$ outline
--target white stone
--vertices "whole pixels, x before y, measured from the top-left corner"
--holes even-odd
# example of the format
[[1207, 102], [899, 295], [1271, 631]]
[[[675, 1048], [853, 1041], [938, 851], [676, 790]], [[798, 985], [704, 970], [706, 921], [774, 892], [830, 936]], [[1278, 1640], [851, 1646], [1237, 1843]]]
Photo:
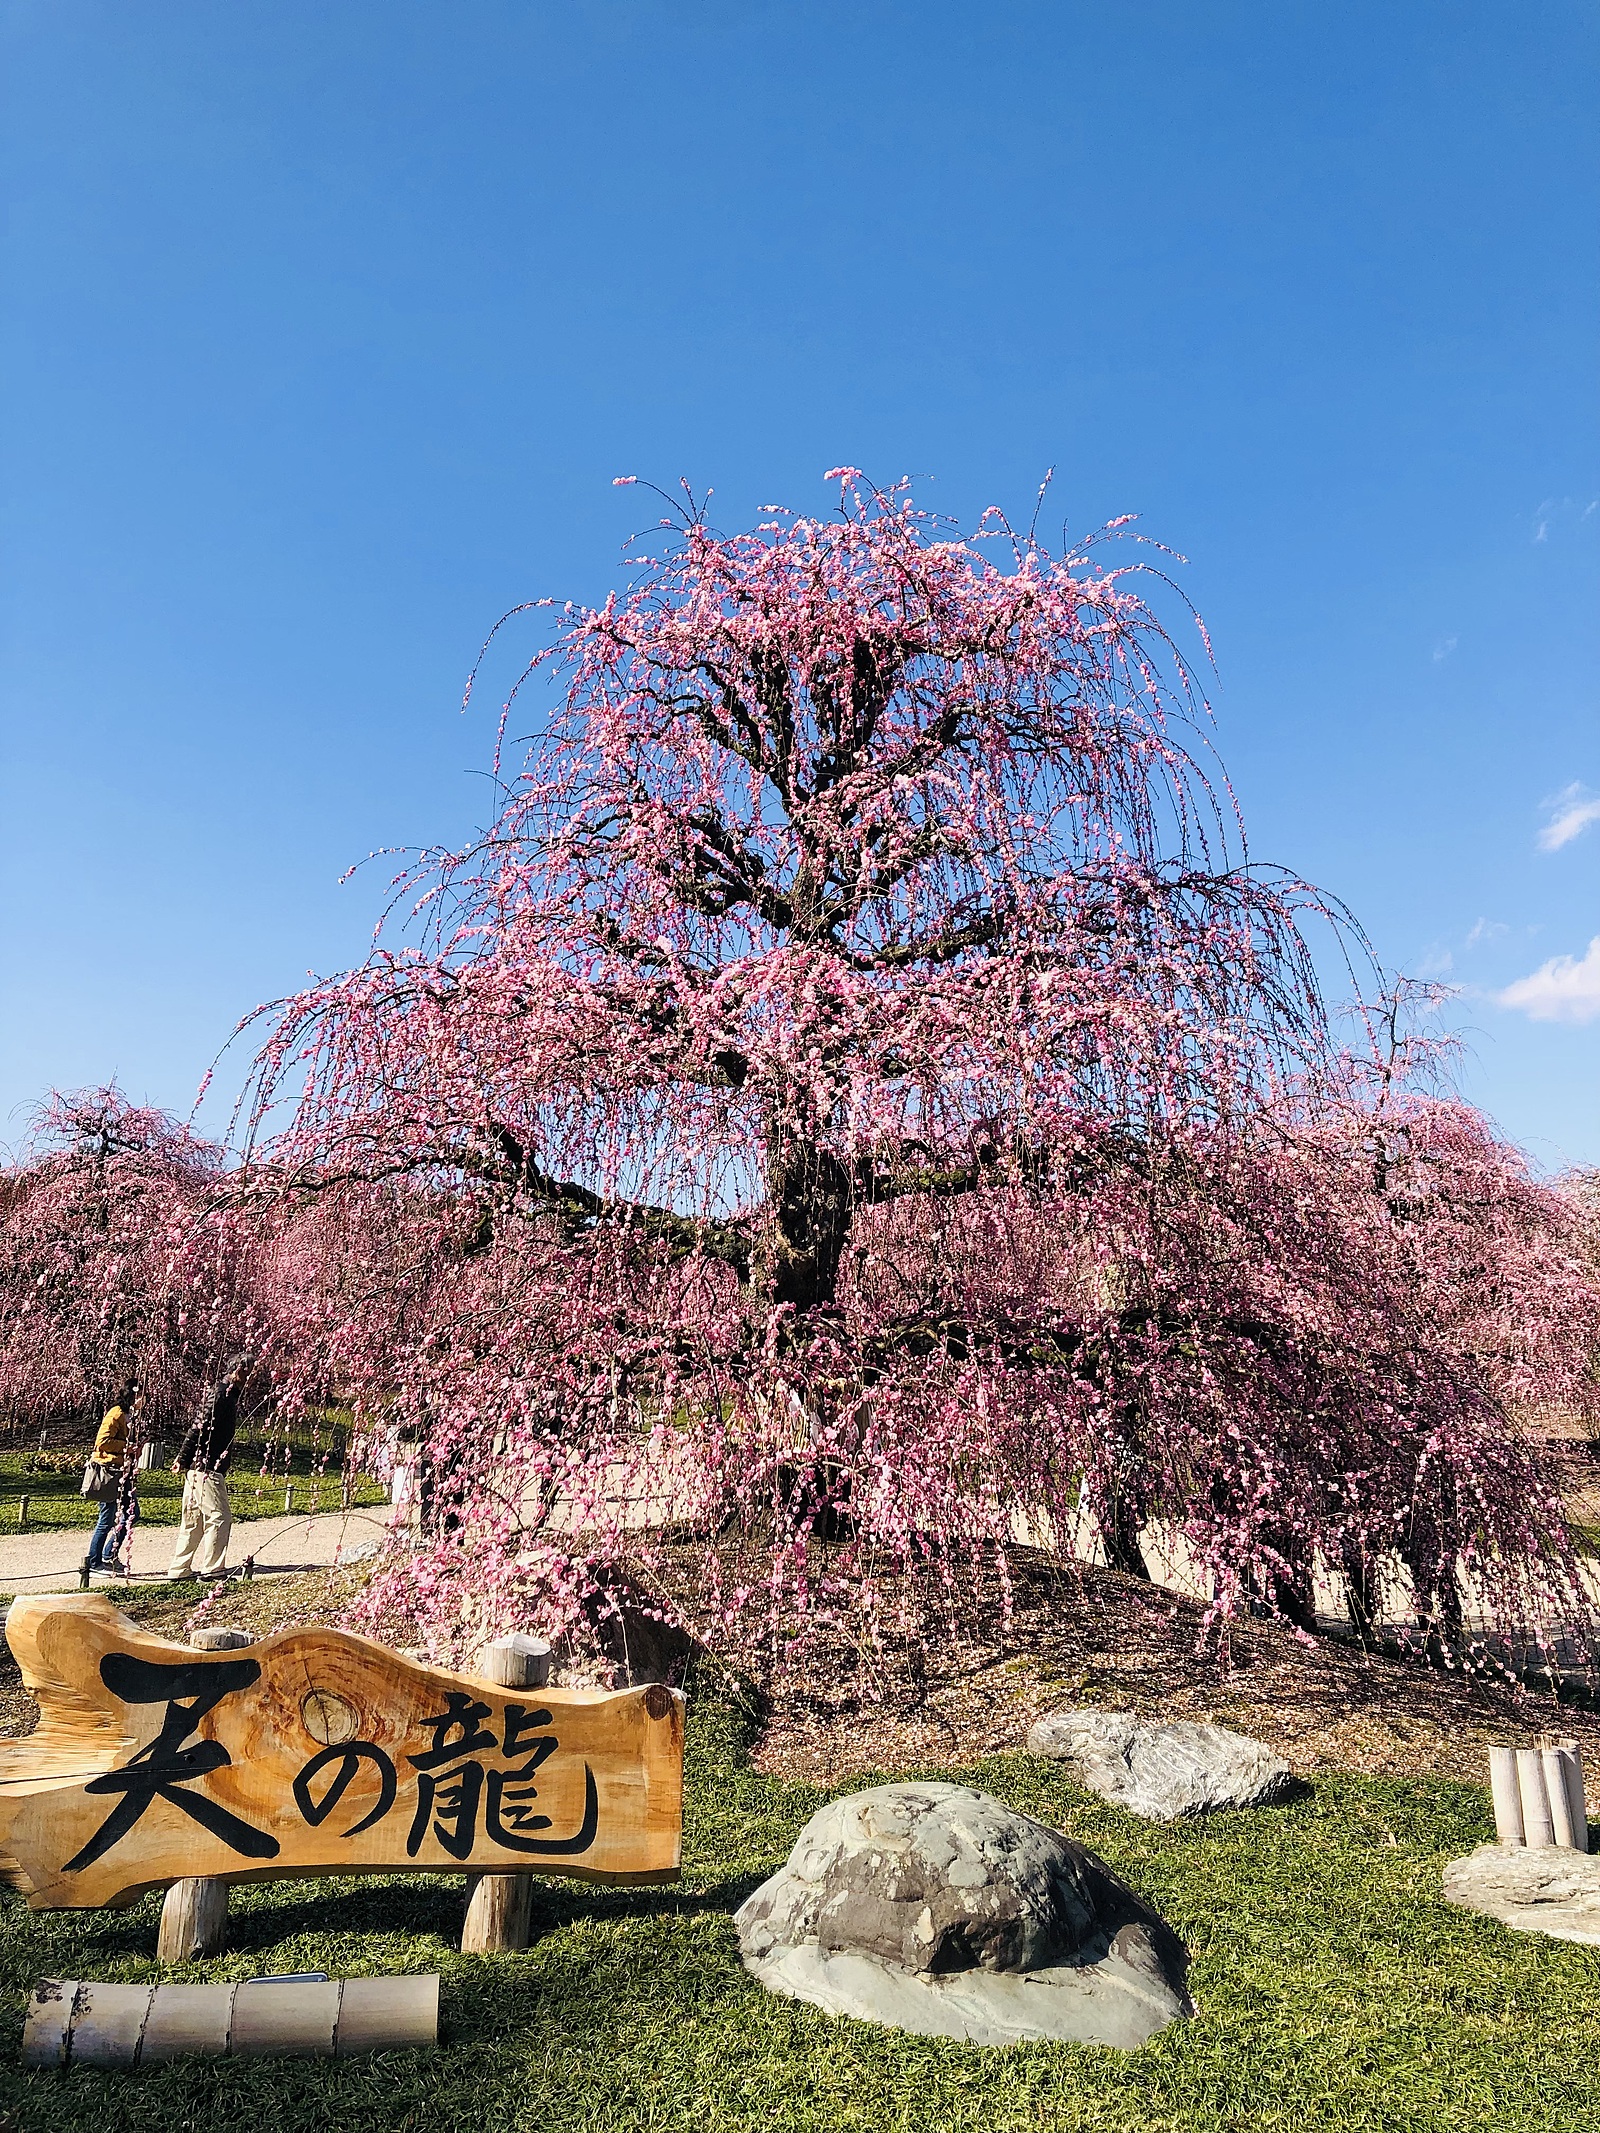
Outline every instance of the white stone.
[[1028, 1753], [1068, 1762], [1083, 1785], [1148, 1820], [1168, 1821], [1203, 1813], [1272, 1804], [1292, 1791], [1296, 1782], [1288, 1764], [1259, 1743], [1223, 1727], [1187, 1721], [1159, 1725], [1141, 1722], [1129, 1714], [1084, 1708], [1041, 1717], [1026, 1737]]
[[1099, 1860], [1055, 1831], [969, 1788], [931, 1782], [878, 1787], [832, 1802], [806, 1824], [786, 1866], [752, 1895], [735, 1918], [744, 1964], [767, 1988], [827, 2009], [919, 2033], [996, 2046], [1031, 2039], [1066, 2039], [1131, 2048], [1194, 2009], [1185, 1986], [1187, 1955], [1172, 1930]]
[[1600, 1857], [1561, 1847], [1527, 1848], [1493, 1843], [1444, 1866], [1443, 1891], [1446, 1902], [1483, 1913], [1512, 1928], [1600, 1947]]

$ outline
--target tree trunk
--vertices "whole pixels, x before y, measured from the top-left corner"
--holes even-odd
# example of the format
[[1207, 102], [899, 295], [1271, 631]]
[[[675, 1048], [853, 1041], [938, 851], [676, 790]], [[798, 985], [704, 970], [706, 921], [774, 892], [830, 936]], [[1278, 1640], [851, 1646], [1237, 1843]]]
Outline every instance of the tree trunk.
[[849, 1240], [854, 1210], [854, 1183], [848, 1170], [832, 1153], [782, 1127], [775, 1127], [769, 1139], [767, 1185], [775, 1232], [759, 1249], [752, 1267], [752, 1286], [772, 1304], [790, 1304], [801, 1315], [835, 1300], [839, 1272]]
[[1345, 1588], [1346, 1608], [1353, 1633], [1365, 1647], [1375, 1642], [1379, 1608], [1376, 1565], [1367, 1551], [1352, 1542], [1347, 1542], [1343, 1551], [1341, 1565]]
[[1142, 1550], [1142, 1524], [1132, 1505], [1122, 1496], [1106, 1502], [1096, 1514], [1108, 1567], [1150, 1583], [1151, 1573]]

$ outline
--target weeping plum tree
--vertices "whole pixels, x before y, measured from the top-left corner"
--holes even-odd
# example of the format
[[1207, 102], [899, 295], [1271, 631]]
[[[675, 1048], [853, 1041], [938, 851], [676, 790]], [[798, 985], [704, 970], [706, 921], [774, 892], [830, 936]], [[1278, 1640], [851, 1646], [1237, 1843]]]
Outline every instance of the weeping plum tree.
[[227, 1203], [220, 1150], [159, 1111], [134, 1105], [113, 1087], [54, 1097], [20, 1160], [0, 1175], [0, 1412], [9, 1423], [35, 1423], [102, 1410], [127, 1376], [137, 1376], [146, 1387], [148, 1420], [160, 1427], [188, 1414], [202, 1382], [224, 1355], [252, 1337], [252, 1230]]
[[[1200, 692], [1149, 600], [1161, 578], [1098, 544], [1058, 554], [991, 514], [968, 540], [841, 469], [838, 513], [820, 521], [773, 509], [751, 533], [724, 538], [692, 507], [604, 607], [560, 610], [524, 676], [551, 704], [519, 764], [502, 732], [500, 813], [470, 849], [429, 859], [413, 878], [415, 931], [281, 1005], [257, 1064], [253, 1157], [308, 1209], [284, 1234], [340, 1233], [345, 1256], [309, 1253], [286, 1350], [340, 1365], [371, 1420], [420, 1438], [433, 1488], [429, 1545], [397, 1556], [374, 1604], [405, 1594], [441, 1638], [485, 1617], [563, 1627], [623, 1560], [708, 1625], [780, 1635], [813, 1618], [880, 1636], [904, 1615], [910, 1573], [947, 1592], [1025, 1533], [1065, 1551], [1094, 1530], [1113, 1564], [1142, 1574], [1150, 1548], [1183, 1543], [1227, 1612], [1252, 1598], [1307, 1618], [1316, 1563], [1344, 1571], [1358, 1616], [1395, 1559], [1436, 1616], [1458, 1605], [1460, 1570], [1557, 1586], [1571, 1570], [1553, 1478], [1511, 1416], [1514, 1398], [1583, 1400], [1597, 1302], [1551, 1195], [1464, 1110], [1385, 1084], [1381, 1102], [1332, 1051], [1301, 920], [1329, 912], [1296, 878], [1249, 862], [1225, 785], [1207, 774]], [[1511, 1238], [1491, 1341], [1451, 1283]], [[1372, 1136], [1400, 1134], [1405, 1158], [1375, 1170]], [[265, 1123], [292, 1097], [293, 1124], [262, 1146]]]

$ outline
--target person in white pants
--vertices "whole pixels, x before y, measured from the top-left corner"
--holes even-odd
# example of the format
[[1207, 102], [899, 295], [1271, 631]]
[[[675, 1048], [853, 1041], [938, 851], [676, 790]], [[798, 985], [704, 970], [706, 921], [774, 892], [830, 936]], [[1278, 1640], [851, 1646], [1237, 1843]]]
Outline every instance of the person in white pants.
[[231, 1506], [226, 1478], [220, 1474], [192, 1469], [185, 1475], [177, 1543], [168, 1579], [213, 1578], [224, 1572], [231, 1527]]
[[224, 1574], [232, 1520], [227, 1480], [241, 1392], [248, 1373], [248, 1360], [236, 1357], [219, 1381], [207, 1390], [200, 1416], [185, 1435], [172, 1469], [185, 1475], [180, 1523], [168, 1579], [213, 1578]]

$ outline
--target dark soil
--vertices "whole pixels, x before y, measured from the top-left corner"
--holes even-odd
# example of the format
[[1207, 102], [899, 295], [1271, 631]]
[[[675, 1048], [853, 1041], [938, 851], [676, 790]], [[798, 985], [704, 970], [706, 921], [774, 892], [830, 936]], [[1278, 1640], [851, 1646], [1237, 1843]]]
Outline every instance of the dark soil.
[[1518, 1684], [1446, 1673], [1418, 1660], [1373, 1654], [1331, 1637], [1308, 1637], [1275, 1620], [1236, 1623], [1223, 1642], [1202, 1633], [1202, 1605], [1113, 1571], [1061, 1566], [1020, 1552], [1010, 1565], [1014, 1607], [1008, 1624], [995, 1604], [986, 1623], [903, 1647], [894, 1666], [868, 1669], [843, 1645], [812, 1652], [801, 1674], [774, 1688], [754, 1760], [767, 1771], [831, 1785], [868, 1772], [955, 1761], [1021, 1748], [1032, 1721], [1049, 1711], [1091, 1702], [1157, 1719], [1192, 1719], [1229, 1725], [1273, 1747], [1302, 1774], [1338, 1770], [1393, 1777], [1432, 1775], [1485, 1784], [1490, 1742], [1528, 1742], [1546, 1733], [1577, 1740], [1585, 1751], [1592, 1800], [1600, 1807], [1600, 1716]]

